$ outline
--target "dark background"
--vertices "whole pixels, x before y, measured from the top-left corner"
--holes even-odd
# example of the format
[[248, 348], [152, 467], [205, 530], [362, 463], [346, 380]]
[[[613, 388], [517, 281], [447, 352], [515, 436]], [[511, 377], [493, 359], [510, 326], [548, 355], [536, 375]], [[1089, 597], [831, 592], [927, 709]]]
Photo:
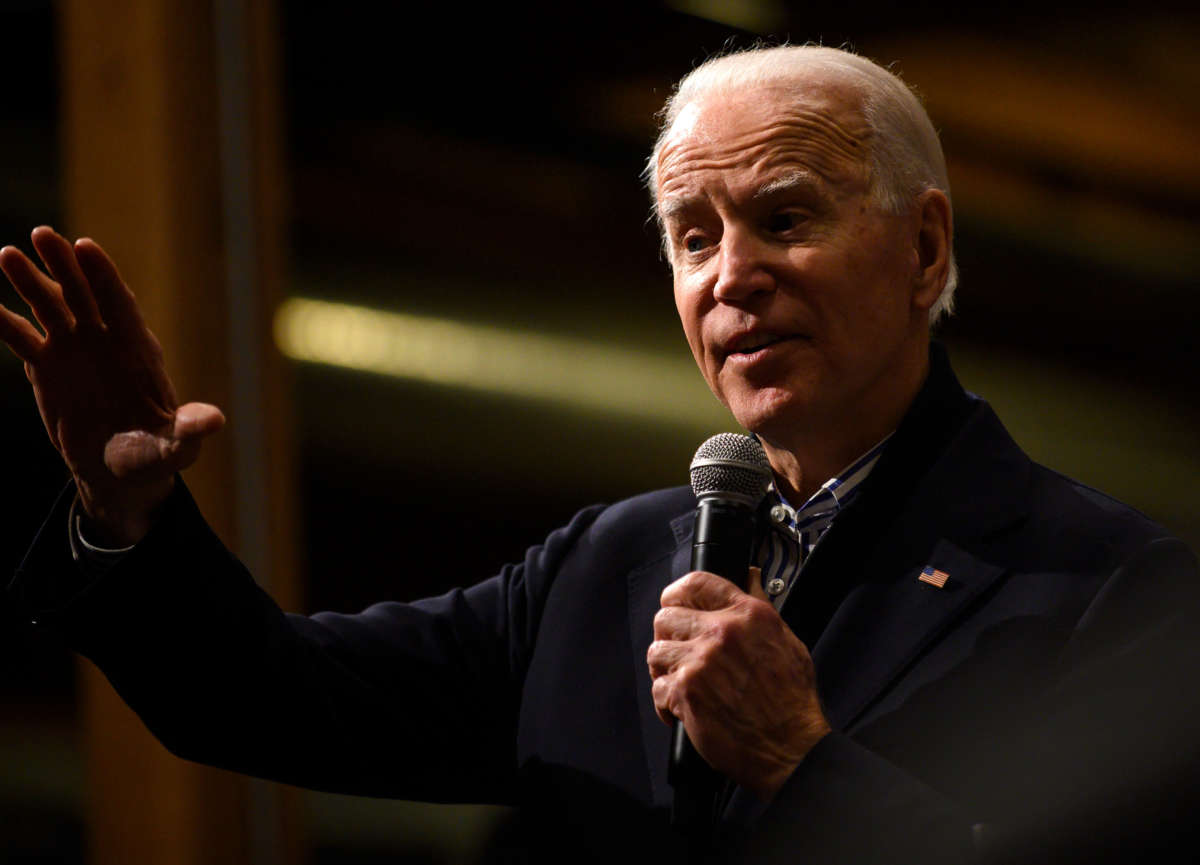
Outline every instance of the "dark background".
[[[714, 50], [751, 44], [757, 35], [850, 46], [898, 69], [924, 93], [947, 152], [955, 201], [961, 281], [959, 315], [942, 329], [965, 384], [989, 397], [1032, 456], [1134, 504], [1200, 547], [1196, 320], [1200, 305], [1200, 167], [1192, 154], [1200, 135], [1200, 18], [1165, 5], [1141, 5], [1135, 13], [1071, 4], [1028, 11], [922, 4], [654, 3], [624, 5], [586, 1], [478, 12], [451, 5], [401, 15], [376, 3], [282, 3], [291, 294], [610, 343], [677, 359], [686, 356], [639, 174], [655, 134], [653, 115], [677, 78]], [[725, 422], [719, 410], [699, 404], [695, 420], [672, 422], [297, 363], [293, 370], [306, 606], [352, 610], [379, 598], [412, 598], [485, 577], [586, 504], [686, 480], [686, 462], [698, 442]], [[5, 612], [0, 632], [0, 863], [79, 861], [82, 769], [74, 737], [73, 661]], [[0, 242], [25, 244], [32, 225], [61, 222], [54, 8], [34, 0], [1, 4], [3, 99], [0, 103]], [[473, 855], [496, 814], [313, 796], [310, 807], [318, 857], [328, 861], [458, 861]], [[0, 357], [1, 475], [0, 574], [11, 573], [66, 476], [45, 437], [17, 362]], [[421, 538], [424, 566], [400, 575], [389, 565], [400, 538]], [[21, 308], [5, 286], [0, 301]]]

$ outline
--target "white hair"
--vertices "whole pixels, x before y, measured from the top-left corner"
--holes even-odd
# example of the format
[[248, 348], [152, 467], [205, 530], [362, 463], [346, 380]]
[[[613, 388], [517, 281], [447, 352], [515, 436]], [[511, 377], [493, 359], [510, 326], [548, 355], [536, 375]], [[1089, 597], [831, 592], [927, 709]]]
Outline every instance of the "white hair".
[[[938, 189], [950, 199], [950, 188], [940, 141], [928, 115], [916, 94], [896, 75], [868, 59], [848, 51], [816, 45], [755, 48], [709, 59], [682, 79], [662, 109], [660, 131], [644, 175], [657, 206], [657, 167], [660, 150], [683, 108], [705, 93], [718, 89], [738, 90], [768, 84], [803, 85], [806, 73], [816, 69], [853, 88], [862, 98], [861, 111], [870, 131], [868, 166], [871, 176], [870, 194], [885, 212], [902, 213], [910, 207], [917, 196], [929, 189]], [[930, 324], [951, 313], [959, 273], [951, 245], [946, 285], [930, 311]]]

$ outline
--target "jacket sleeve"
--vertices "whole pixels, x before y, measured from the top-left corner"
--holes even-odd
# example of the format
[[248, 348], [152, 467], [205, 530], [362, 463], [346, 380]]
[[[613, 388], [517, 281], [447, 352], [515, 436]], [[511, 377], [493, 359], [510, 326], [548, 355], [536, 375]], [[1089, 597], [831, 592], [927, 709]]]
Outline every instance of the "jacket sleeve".
[[283, 613], [208, 528], [183, 485], [179, 483], [152, 532], [100, 579], [82, 585], [67, 542], [67, 518], [73, 487], [60, 498], [8, 590], [19, 609], [96, 664], [158, 739], [180, 757], [294, 784], [337, 792], [443, 801], [509, 802], [513, 794], [515, 727], [524, 673], [540, 621], [541, 609], [558, 564], [600, 509], [589, 509], [496, 576], [474, 586], [410, 604], [381, 603], [352, 616], [325, 612], [307, 618]]
[[[725, 861], [771, 865], [786, 863], [880, 863], [916, 862], [960, 865], [976, 860], [972, 829], [968, 814], [954, 802], [844, 734], [833, 731], [817, 744], [767, 807], [758, 806], [759, 814], [730, 831], [730, 849]], [[730, 810], [753, 810], [748, 791], [735, 791]]]

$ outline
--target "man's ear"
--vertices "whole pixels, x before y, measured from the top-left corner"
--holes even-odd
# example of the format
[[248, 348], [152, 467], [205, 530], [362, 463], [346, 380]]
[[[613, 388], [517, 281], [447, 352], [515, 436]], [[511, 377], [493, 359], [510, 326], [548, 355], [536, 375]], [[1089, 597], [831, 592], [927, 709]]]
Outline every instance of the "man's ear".
[[914, 275], [913, 290], [913, 305], [926, 313], [937, 300], [945, 286], [949, 273], [949, 265], [953, 234], [953, 221], [952, 212], [948, 198], [941, 190], [929, 189], [916, 198], [915, 209], [917, 221], [914, 247], [917, 259], [917, 270]]

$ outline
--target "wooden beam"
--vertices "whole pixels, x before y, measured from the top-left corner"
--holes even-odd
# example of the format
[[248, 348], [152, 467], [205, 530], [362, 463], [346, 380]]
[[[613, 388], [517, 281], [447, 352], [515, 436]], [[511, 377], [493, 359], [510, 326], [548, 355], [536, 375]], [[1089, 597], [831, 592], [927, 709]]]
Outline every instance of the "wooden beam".
[[[265, 565], [264, 581], [288, 607], [297, 603], [287, 398], [281, 363], [270, 346], [269, 319], [280, 289], [283, 256], [274, 3], [200, 0], [65, 0], [59, 8], [65, 205], [69, 234], [94, 236], [115, 257], [165, 349], [180, 398], [240, 407], [229, 419], [243, 435], [222, 434], [207, 444], [200, 466], [186, 481], [216, 531], [230, 547]], [[292, 799], [277, 787], [177, 760], [153, 740], [98, 673], [86, 664], [81, 676], [82, 722], [88, 758], [88, 846], [92, 863], [264, 864], [299, 860]], [[243, 156], [254, 247], [231, 264], [227, 225], [230, 155]], [[249, 504], [237, 491], [247, 465], [247, 447], [265, 494]], [[242, 105], [241, 131], [230, 143], [230, 103]], [[243, 39], [230, 44], [226, 14], [240, 15]], [[235, 376], [254, 382], [254, 394], [235, 400]], [[249, 327], [235, 345], [237, 315], [249, 309]], [[229, 51], [242, 52], [239, 76], [229, 76]], [[244, 280], [230, 279], [240, 265], [251, 269]]]

